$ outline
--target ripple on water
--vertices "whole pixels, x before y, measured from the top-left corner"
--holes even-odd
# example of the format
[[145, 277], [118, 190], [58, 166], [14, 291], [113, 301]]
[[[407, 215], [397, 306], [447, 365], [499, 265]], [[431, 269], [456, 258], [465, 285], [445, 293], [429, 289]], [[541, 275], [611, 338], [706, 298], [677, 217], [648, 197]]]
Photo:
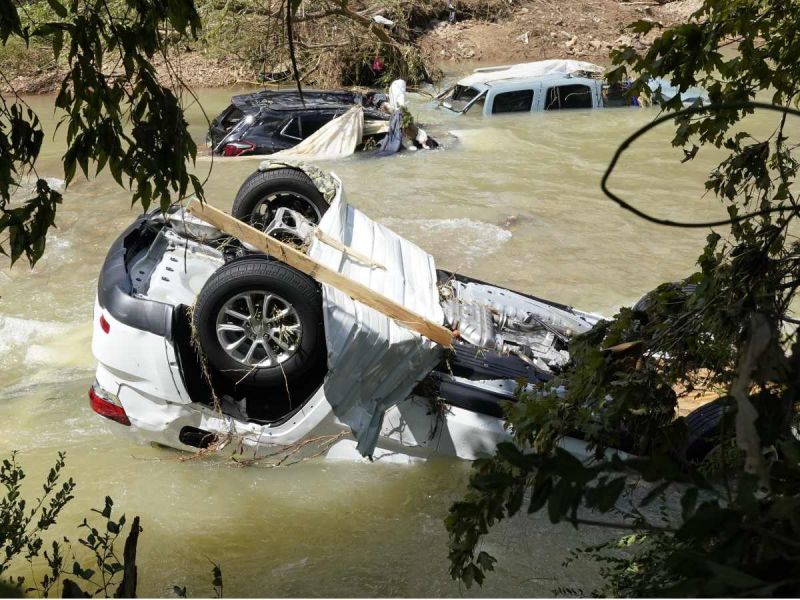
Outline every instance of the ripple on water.
[[[39, 178], [34, 176], [29, 176], [21, 181], [19, 186], [15, 188], [12, 194], [12, 198], [27, 198], [35, 194]], [[66, 187], [66, 183], [64, 179], [52, 177], [43, 177], [42, 179], [46, 182], [50, 189], [58, 192], [63, 193]]]
[[[91, 335], [91, 328], [88, 322], [69, 323], [28, 319], [4, 315], [0, 315], [0, 368], [5, 369], [13, 365], [61, 367], [82, 367], [91, 365], [92, 361], [89, 346]], [[0, 376], [0, 389], [9, 383], [5, 377]]]
[[15, 317], [0, 315], [0, 354], [7, 356], [12, 348], [19, 346], [25, 346], [30, 347], [31, 342], [46, 339], [63, 332], [69, 328], [69, 324], [26, 319]]
[[513, 237], [511, 232], [496, 225], [467, 218], [443, 219], [405, 219], [392, 217], [381, 220], [381, 223], [403, 235], [408, 235], [420, 246], [436, 255], [437, 261], [443, 264], [453, 265], [456, 270], [471, 266], [480, 258], [496, 252]]

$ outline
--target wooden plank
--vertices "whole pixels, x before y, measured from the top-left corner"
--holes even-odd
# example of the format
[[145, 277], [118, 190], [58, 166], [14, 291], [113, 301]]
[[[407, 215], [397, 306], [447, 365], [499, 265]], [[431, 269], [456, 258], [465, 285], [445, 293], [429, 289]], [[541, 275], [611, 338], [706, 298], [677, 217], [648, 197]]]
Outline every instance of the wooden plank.
[[368, 257], [360, 253], [336, 239], [323, 232], [318, 228], [314, 228], [314, 236], [325, 244], [334, 248], [367, 266], [386, 270], [385, 266], [372, 260]]
[[345, 293], [352, 298], [388, 316], [403, 326], [422, 335], [443, 346], [448, 347], [452, 345], [453, 333], [441, 324], [435, 323], [361, 284], [331, 269], [294, 248], [207, 204], [200, 203], [196, 198], [188, 205], [188, 211], [224, 232], [276, 258], [322, 283], [328, 284]]

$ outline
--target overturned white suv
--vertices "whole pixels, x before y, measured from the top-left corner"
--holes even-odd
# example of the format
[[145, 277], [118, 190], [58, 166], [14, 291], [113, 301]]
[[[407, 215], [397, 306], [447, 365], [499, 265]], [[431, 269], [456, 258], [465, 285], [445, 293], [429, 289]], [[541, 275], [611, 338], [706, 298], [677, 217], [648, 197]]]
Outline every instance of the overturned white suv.
[[[178, 208], [168, 214], [152, 213], [140, 216], [112, 245], [99, 278], [92, 347], [99, 364], [90, 395], [91, 408], [144, 440], [186, 450], [234, 444], [261, 452], [304, 447], [332, 458], [406, 459], [441, 454], [471, 459], [492, 451], [506, 436], [501, 402], [514, 400], [520, 379], [533, 383], [549, 379], [568, 359], [569, 337], [590, 329], [600, 317], [435, 268], [433, 257], [346, 203], [339, 179], [308, 166], [266, 162], [244, 183], [233, 204], [233, 215], [275, 238], [296, 243], [314, 261], [432, 323], [442, 324], [455, 333], [451, 347], [445, 348], [390, 317], [244, 243]], [[580, 455], [584, 443], [570, 438], [564, 445]]]

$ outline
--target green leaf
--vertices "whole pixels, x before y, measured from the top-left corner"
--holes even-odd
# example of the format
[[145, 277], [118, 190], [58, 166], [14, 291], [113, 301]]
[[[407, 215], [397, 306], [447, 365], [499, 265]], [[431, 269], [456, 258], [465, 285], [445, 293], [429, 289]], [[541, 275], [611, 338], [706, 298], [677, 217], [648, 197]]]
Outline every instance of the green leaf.
[[642, 19], [634, 22], [628, 28], [635, 33], [646, 34], [650, 32], [657, 24], [655, 21]]
[[530, 502], [528, 509], [528, 513], [533, 513], [538, 511], [546, 504], [551, 492], [553, 485], [553, 481], [550, 476], [542, 477], [541, 474], [537, 476]]
[[569, 452], [560, 447], [556, 447], [555, 452], [555, 470], [561, 477], [573, 481], [588, 481], [592, 476], [591, 471], [584, 466], [582, 462]]
[[643, 507], [650, 505], [649, 504], [658, 497], [662, 495], [667, 488], [673, 483], [669, 481], [665, 481], [654, 487], [648, 493], [642, 500], [639, 505]]
[[682, 515], [682, 519], [685, 521], [691, 517], [697, 502], [699, 490], [695, 487], [690, 487], [684, 494], [681, 499]]
[[497, 445], [497, 455], [513, 466], [526, 471], [531, 467], [532, 463], [530, 459], [514, 444], [510, 442], [503, 442]]
[[619, 497], [625, 489], [626, 481], [626, 477], [618, 477], [607, 484], [597, 491], [597, 508], [602, 512], [607, 512], [613, 508], [614, 508]]
[[477, 489], [483, 491], [501, 490], [509, 486], [512, 482], [513, 478], [510, 474], [502, 472], [492, 472], [484, 474], [479, 474], [472, 476], [471, 485]]
[[476, 558], [476, 562], [482, 571], [494, 571], [494, 564], [497, 562], [495, 558], [484, 551], [481, 551]]
[[710, 561], [705, 561], [708, 568], [727, 586], [742, 590], [756, 587], [765, 583], [759, 579], [730, 566]]
[[525, 485], [519, 484], [512, 489], [511, 495], [506, 505], [507, 513], [509, 517], [515, 515], [520, 509], [524, 499]]
[[64, 32], [60, 29], [56, 29], [52, 35], [52, 40], [53, 54], [56, 61], [59, 57], [63, 46], [64, 36]]
[[739, 480], [737, 487], [736, 504], [744, 511], [750, 513], [756, 512], [758, 507], [758, 501], [756, 495], [759, 485], [759, 480], [757, 475], [747, 473], [743, 473]]
[[572, 492], [570, 484], [568, 480], [561, 478], [555, 486], [547, 501], [548, 509], [548, 515], [551, 523], [556, 523], [560, 521], [566, 513], [571, 503], [572, 496]]
[[105, 504], [103, 509], [101, 513], [104, 518], [110, 518], [113, 504], [113, 500], [109, 496], [105, 496]]
[[57, 0], [47, 0], [49, 5], [57, 15], [59, 17], [63, 19], [67, 17], [68, 12], [66, 8]]

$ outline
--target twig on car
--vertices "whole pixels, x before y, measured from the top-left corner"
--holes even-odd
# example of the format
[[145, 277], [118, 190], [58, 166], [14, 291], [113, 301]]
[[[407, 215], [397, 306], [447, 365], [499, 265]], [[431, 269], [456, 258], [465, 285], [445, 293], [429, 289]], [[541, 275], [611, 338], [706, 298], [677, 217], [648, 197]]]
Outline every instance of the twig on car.
[[209, 387], [213, 404], [213, 408], [216, 413], [222, 414], [220, 400], [215, 391], [209, 370], [207, 357], [201, 346], [198, 333], [195, 325], [194, 314], [195, 306], [193, 305], [187, 309], [191, 327], [190, 343], [198, 358], [200, 366], [201, 374]]
[[[232, 461], [238, 466], [245, 467], [252, 466], [263, 461], [280, 457], [278, 461], [263, 466], [271, 468], [294, 465], [322, 455], [337, 441], [341, 440], [350, 433], [347, 431], [343, 431], [336, 434], [324, 435], [306, 439], [300, 441], [259, 457], [255, 456], [251, 459], [236, 459], [236, 457], [232, 457]], [[287, 464], [289, 459], [311, 444], [320, 444], [320, 448], [316, 453]]]

